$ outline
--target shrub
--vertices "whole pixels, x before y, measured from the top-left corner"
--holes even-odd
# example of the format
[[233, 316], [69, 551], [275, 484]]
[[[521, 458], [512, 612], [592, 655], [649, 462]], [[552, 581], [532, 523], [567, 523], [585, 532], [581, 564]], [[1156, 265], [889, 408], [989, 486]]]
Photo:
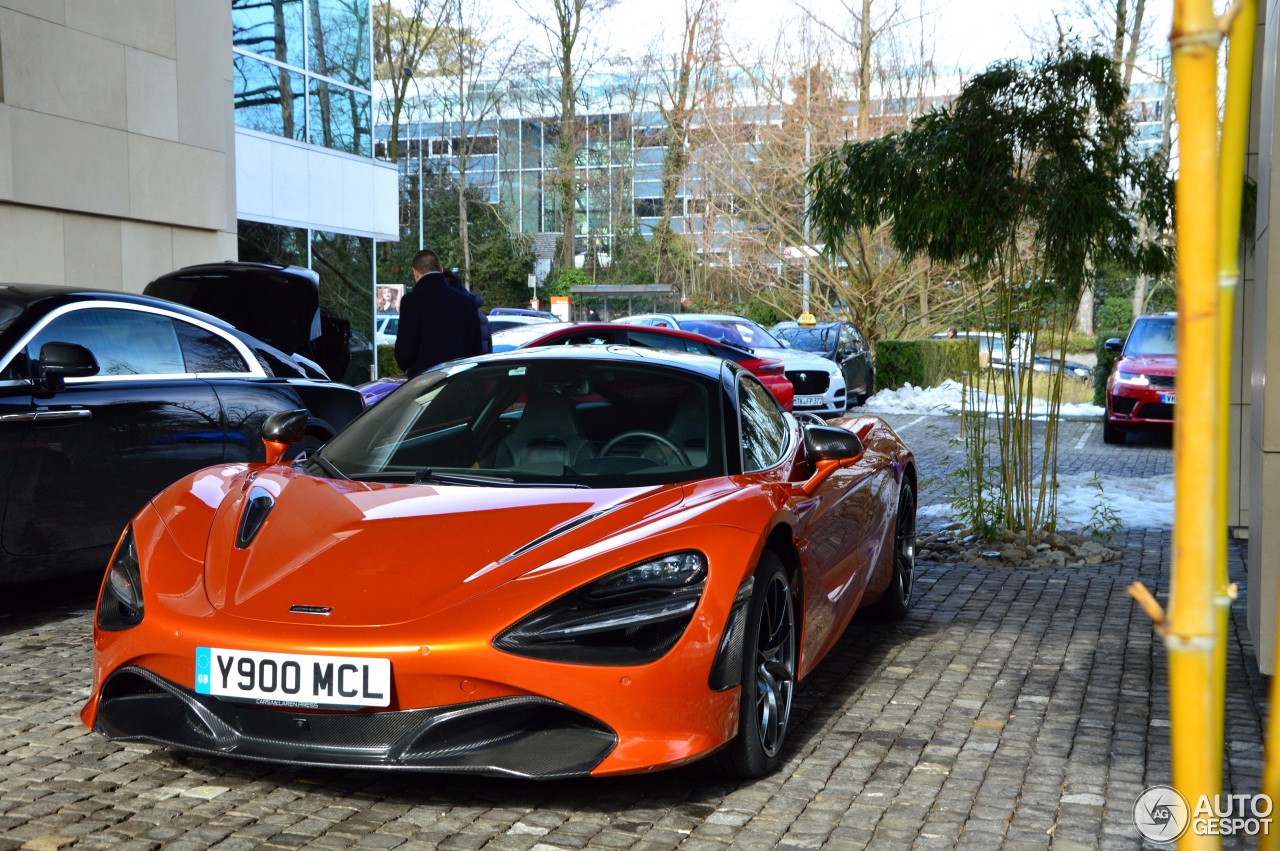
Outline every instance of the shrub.
[[978, 340], [974, 338], [960, 339], [933, 339], [902, 341], [881, 341], [876, 344], [876, 387], [883, 389], [896, 389], [908, 383], [922, 387], [932, 387], [946, 379], [961, 380], [963, 372], [975, 373], [978, 368]]
[[1119, 355], [1106, 350], [1105, 343], [1107, 339], [1118, 338], [1123, 341], [1127, 333], [1127, 328], [1122, 330], [1103, 330], [1098, 332], [1095, 339], [1095, 350], [1097, 357], [1097, 361], [1094, 371], [1094, 404], [1105, 408], [1107, 379]]
[[401, 375], [403, 372], [396, 362], [394, 355], [394, 347], [390, 345], [379, 345], [377, 348], [377, 374], [379, 378]]
[[1097, 308], [1095, 314], [1095, 329], [1127, 329], [1133, 321], [1133, 312], [1132, 301], [1128, 298], [1116, 296], [1109, 296]]

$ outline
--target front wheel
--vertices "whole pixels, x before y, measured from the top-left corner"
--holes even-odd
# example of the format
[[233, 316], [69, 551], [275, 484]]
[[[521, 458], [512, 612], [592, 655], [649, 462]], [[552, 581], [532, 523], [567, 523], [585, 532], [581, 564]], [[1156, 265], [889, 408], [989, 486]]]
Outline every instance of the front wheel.
[[743, 638], [743, 666], [737, 735], [720, 755], [720, 764], [725, 773], [744, 778], [760, 777], [777, 769], [782, 761], [781, 755], [789, 724], [798, 668], [798, 633], [795, 611], [795, 593], [779, 558], [766, 549], [756, 569]]
[[879, 611], [886, 619], [899, 620], [905, 617], [910, 604], [913, 590], [916, 537], [916, 502], [913, 488], [910, 483], [904, 482], [900, 494], [895, 531], [893, 577], [878, 605]]
[[1127, 443], [1127, 436], [1124, 431], [1112, 425], [1111, 421], [1104, 414], [1103, 431], [1103, 437], [1104, 443], [1112, 445], [1121, 445]]

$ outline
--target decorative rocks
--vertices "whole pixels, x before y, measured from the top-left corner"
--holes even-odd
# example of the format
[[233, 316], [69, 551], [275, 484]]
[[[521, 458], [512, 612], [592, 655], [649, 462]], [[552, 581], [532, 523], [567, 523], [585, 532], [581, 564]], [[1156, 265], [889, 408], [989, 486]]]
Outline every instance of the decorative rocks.
[[1095, 565], [1119, 559], [1122, 553], [1079, 533], [1070, 532], [1050, 533], [1037, 544], [1028, 544], [1026, 534], [1005, 529], [998, 530], [993, 541], [983, 541], [974, 531], [952, 525], [937, 533], [921, 535], [917, 543], [917, 558], [922, 561], [964, 564], [979, 566], [1032, 567]]

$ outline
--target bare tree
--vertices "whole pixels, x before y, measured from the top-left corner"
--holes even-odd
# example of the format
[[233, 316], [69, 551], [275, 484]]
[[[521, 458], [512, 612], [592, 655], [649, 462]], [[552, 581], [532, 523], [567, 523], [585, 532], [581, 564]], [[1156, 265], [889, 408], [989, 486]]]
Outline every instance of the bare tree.
[[377, 0], [373, 7], [373, 31], [375, 76], [388, 91], [389, 98], [380, 99], [389, 113], [389, 133], [386, 145], [386, 158], [398, 162], [401, 117], [412, 77], [424, 75], [435, 67], [431, 51], [445, 21], [449, 8], [448, 3], [442, 3], [432, 11], [431, 0]]
[[456, 124], [457, 136], [442, 141], [443, 153], [452, 154], [455, 170], [458, 210], [459, 239], [462, 255], [462, 279], [467, 288], [471, 286], [472, 261], [468, 214], [468, 179], [473, 157], [497, 154], [497, 127], [486, 133], [484, 128], [497, 114], [508, 90], [508, 81], [522, 47], [493, 17], [485, 4], [467, 3], [462, 0], [445, 0], [450, 26], [442, 29], [436, 46], [442, 66], [431, 82], [436, 98]]
[[582, 83], [595, 58], [591, 53], [590, 34], [604, 12], [613, 7], [618, 0], [517, 0], [518, 5], [546, 38], [545, 55], [548, 65], [559, 77], [554, 107], [559, 123], [554, 180], [559, 199], [563, 227], [562, 266], [574, 267], [578, 198], [577, 162], [582, 128], [579, 116], [579, 104], [582, 94]]

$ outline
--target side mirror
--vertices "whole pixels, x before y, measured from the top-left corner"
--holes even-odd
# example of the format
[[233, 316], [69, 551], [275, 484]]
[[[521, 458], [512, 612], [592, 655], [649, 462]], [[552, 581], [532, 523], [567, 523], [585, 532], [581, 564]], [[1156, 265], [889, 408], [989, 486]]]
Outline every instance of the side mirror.
[[59, 392], [64, 388], [66, 378], [85, 377], [97, 374], [100, 368], [92, 352], [84, 346], [68, 343], [50, 342], [42, 345], [37, 363], [36, 375], [45, 390], [52, 393]]
[[807, 461], [814, 467], [814, 474], [799, 487], [805, 495], [812, 495], [816, 490], [835, 470], [852, 465], [862, 456], [864, 448], [857, 435], [844, 429], [832, 426], [814, 426], [805, 427], [804, 438], [804, 446]]
[[1110, 338], [1105, 341], [1105, 351], [1119, 353], [1122, 349], [1122, 341], [1118, 338]]
[[279, 412], [268, 417], [262, 426], [261, 433], [266, 451], [266, 462], [268, 466], [279, 463], [289, 446], [302, 440], [305, 435], [305, 429], [310, 413], [306, 410], [295, 410]]

